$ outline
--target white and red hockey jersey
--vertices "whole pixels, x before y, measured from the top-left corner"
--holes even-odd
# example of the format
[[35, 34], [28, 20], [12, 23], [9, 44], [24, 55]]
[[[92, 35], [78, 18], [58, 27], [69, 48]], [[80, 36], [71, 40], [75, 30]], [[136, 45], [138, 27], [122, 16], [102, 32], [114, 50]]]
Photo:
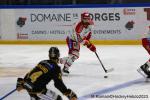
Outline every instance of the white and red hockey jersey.
[[81, 43], [82, 43], [84, 39], [89, 40], [90, 40], [92, 34], [91, 30], [92, 32], [92, 28], [94, 24], [92, 20], [88, 21], [90, 22], [84, 23], [81, 21], [80, 22], [73, 25], [73, 27], [72, 31], [69, 35], [69, 38], [73, 40], [74, 41]]

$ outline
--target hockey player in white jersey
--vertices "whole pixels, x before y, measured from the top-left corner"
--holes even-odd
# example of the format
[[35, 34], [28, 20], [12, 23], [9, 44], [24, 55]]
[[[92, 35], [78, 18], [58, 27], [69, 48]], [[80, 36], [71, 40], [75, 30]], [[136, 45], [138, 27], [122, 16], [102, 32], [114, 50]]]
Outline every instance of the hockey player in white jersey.
[[69, 49], [68, 56], [60, 59], [60, 63], [63, 64], [64, 64], [63, 72], [69, 74], [69, 68], [73, 63], [73, 62], [79, 58], [80, 46], [80, 44], [82, 44], [87, 47], [87, 48], [93, 52], [97, 51], [96, 50], [96, 48], [90, 41], [90, 40], [92, 33], [92, 27], [94, 24], [88, 12], [85, 12], [81, 14], [81, 21], [80, 21], [74, 25], [71, 33], [67, 36], [66, 41], [67, 44]]

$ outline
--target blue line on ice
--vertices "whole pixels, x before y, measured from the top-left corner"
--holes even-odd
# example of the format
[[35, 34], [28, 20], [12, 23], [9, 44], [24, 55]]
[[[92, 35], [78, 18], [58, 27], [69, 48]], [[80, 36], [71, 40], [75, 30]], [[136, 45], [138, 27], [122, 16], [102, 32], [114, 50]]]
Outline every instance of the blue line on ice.
[[143, 78], [139, 78], [141, 79], [138, 79], [127, 82], [121, 84], [106, 88], [102, 89], [92, 93], [85, 95], [82, 96], [77, 99], [80, 100], [85, 100], [87, 98], [91, 98], [92, 95], [96, 95], [100, 96], [105, 94], [108, 93], [121, 89], [129, 87], [133, 85], [138, 84], [144, 82]]

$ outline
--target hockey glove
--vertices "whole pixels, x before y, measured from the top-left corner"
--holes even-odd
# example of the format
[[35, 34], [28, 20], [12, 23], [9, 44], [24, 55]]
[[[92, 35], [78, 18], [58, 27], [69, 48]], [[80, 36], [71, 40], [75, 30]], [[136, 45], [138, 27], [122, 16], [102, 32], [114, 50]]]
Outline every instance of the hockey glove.
[[17, 81], [16, 87], [17, 91], [21, 91], [23, 88], [24, 80], [22, 78], [18, 78]]
[[87, 48], [89, 48], [91, 51], [96, 52], [96, 47], [92, 44], [88, 45]]
[[90, 41], [89, 41], [85, 39], [84, 41], [83, 39], [83, 45], [86, 46], [87, 46], [91, 45]]
[[86, 45], [88, 49], [89, 48], [91, 51], [96, 52], [96, 48], [91, 42], [87, 40], [83, 40], [83, 45]]
[[77, 95], [70, 89], [68, 89], [66, 93], [63, 95], [66, 95], [67, 96], [69, 100], [77, 100]]
[[21, 89], [27, 89], [25, 90], [30, 91], [34, 88], [33, 87], [31, 82], [25, 82], [24, 79], [20, 78], [17, 79], [16, 89], [19, 91], [23, 90]]
[[83, 40], [88, 40], [89, 41], [91, 37], [92, 33], [90, 31], [87, 36], [83, 37]]

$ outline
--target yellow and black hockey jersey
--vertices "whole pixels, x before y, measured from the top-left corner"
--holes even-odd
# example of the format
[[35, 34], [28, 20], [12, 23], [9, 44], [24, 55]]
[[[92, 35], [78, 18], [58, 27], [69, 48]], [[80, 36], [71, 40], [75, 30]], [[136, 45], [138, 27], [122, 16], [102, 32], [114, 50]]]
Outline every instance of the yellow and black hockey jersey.
[[46, 87], [47, 84], [52, 80], [54, 80], [54, 84], [56, 88], [62, 92], [64, 94], [67, 90], [67, 89], [65, 85], [62, 80], [61, 68], [58, 65], [58, 64], [50, 60], [44, 60], [42, 61], [28, 73], [26, 75], [24, 79], [25, 82], [30, 83], [31, 86], [32, 84], [32, 90], [29, 92], [42, 92], [43, 90], [47, 90]]

